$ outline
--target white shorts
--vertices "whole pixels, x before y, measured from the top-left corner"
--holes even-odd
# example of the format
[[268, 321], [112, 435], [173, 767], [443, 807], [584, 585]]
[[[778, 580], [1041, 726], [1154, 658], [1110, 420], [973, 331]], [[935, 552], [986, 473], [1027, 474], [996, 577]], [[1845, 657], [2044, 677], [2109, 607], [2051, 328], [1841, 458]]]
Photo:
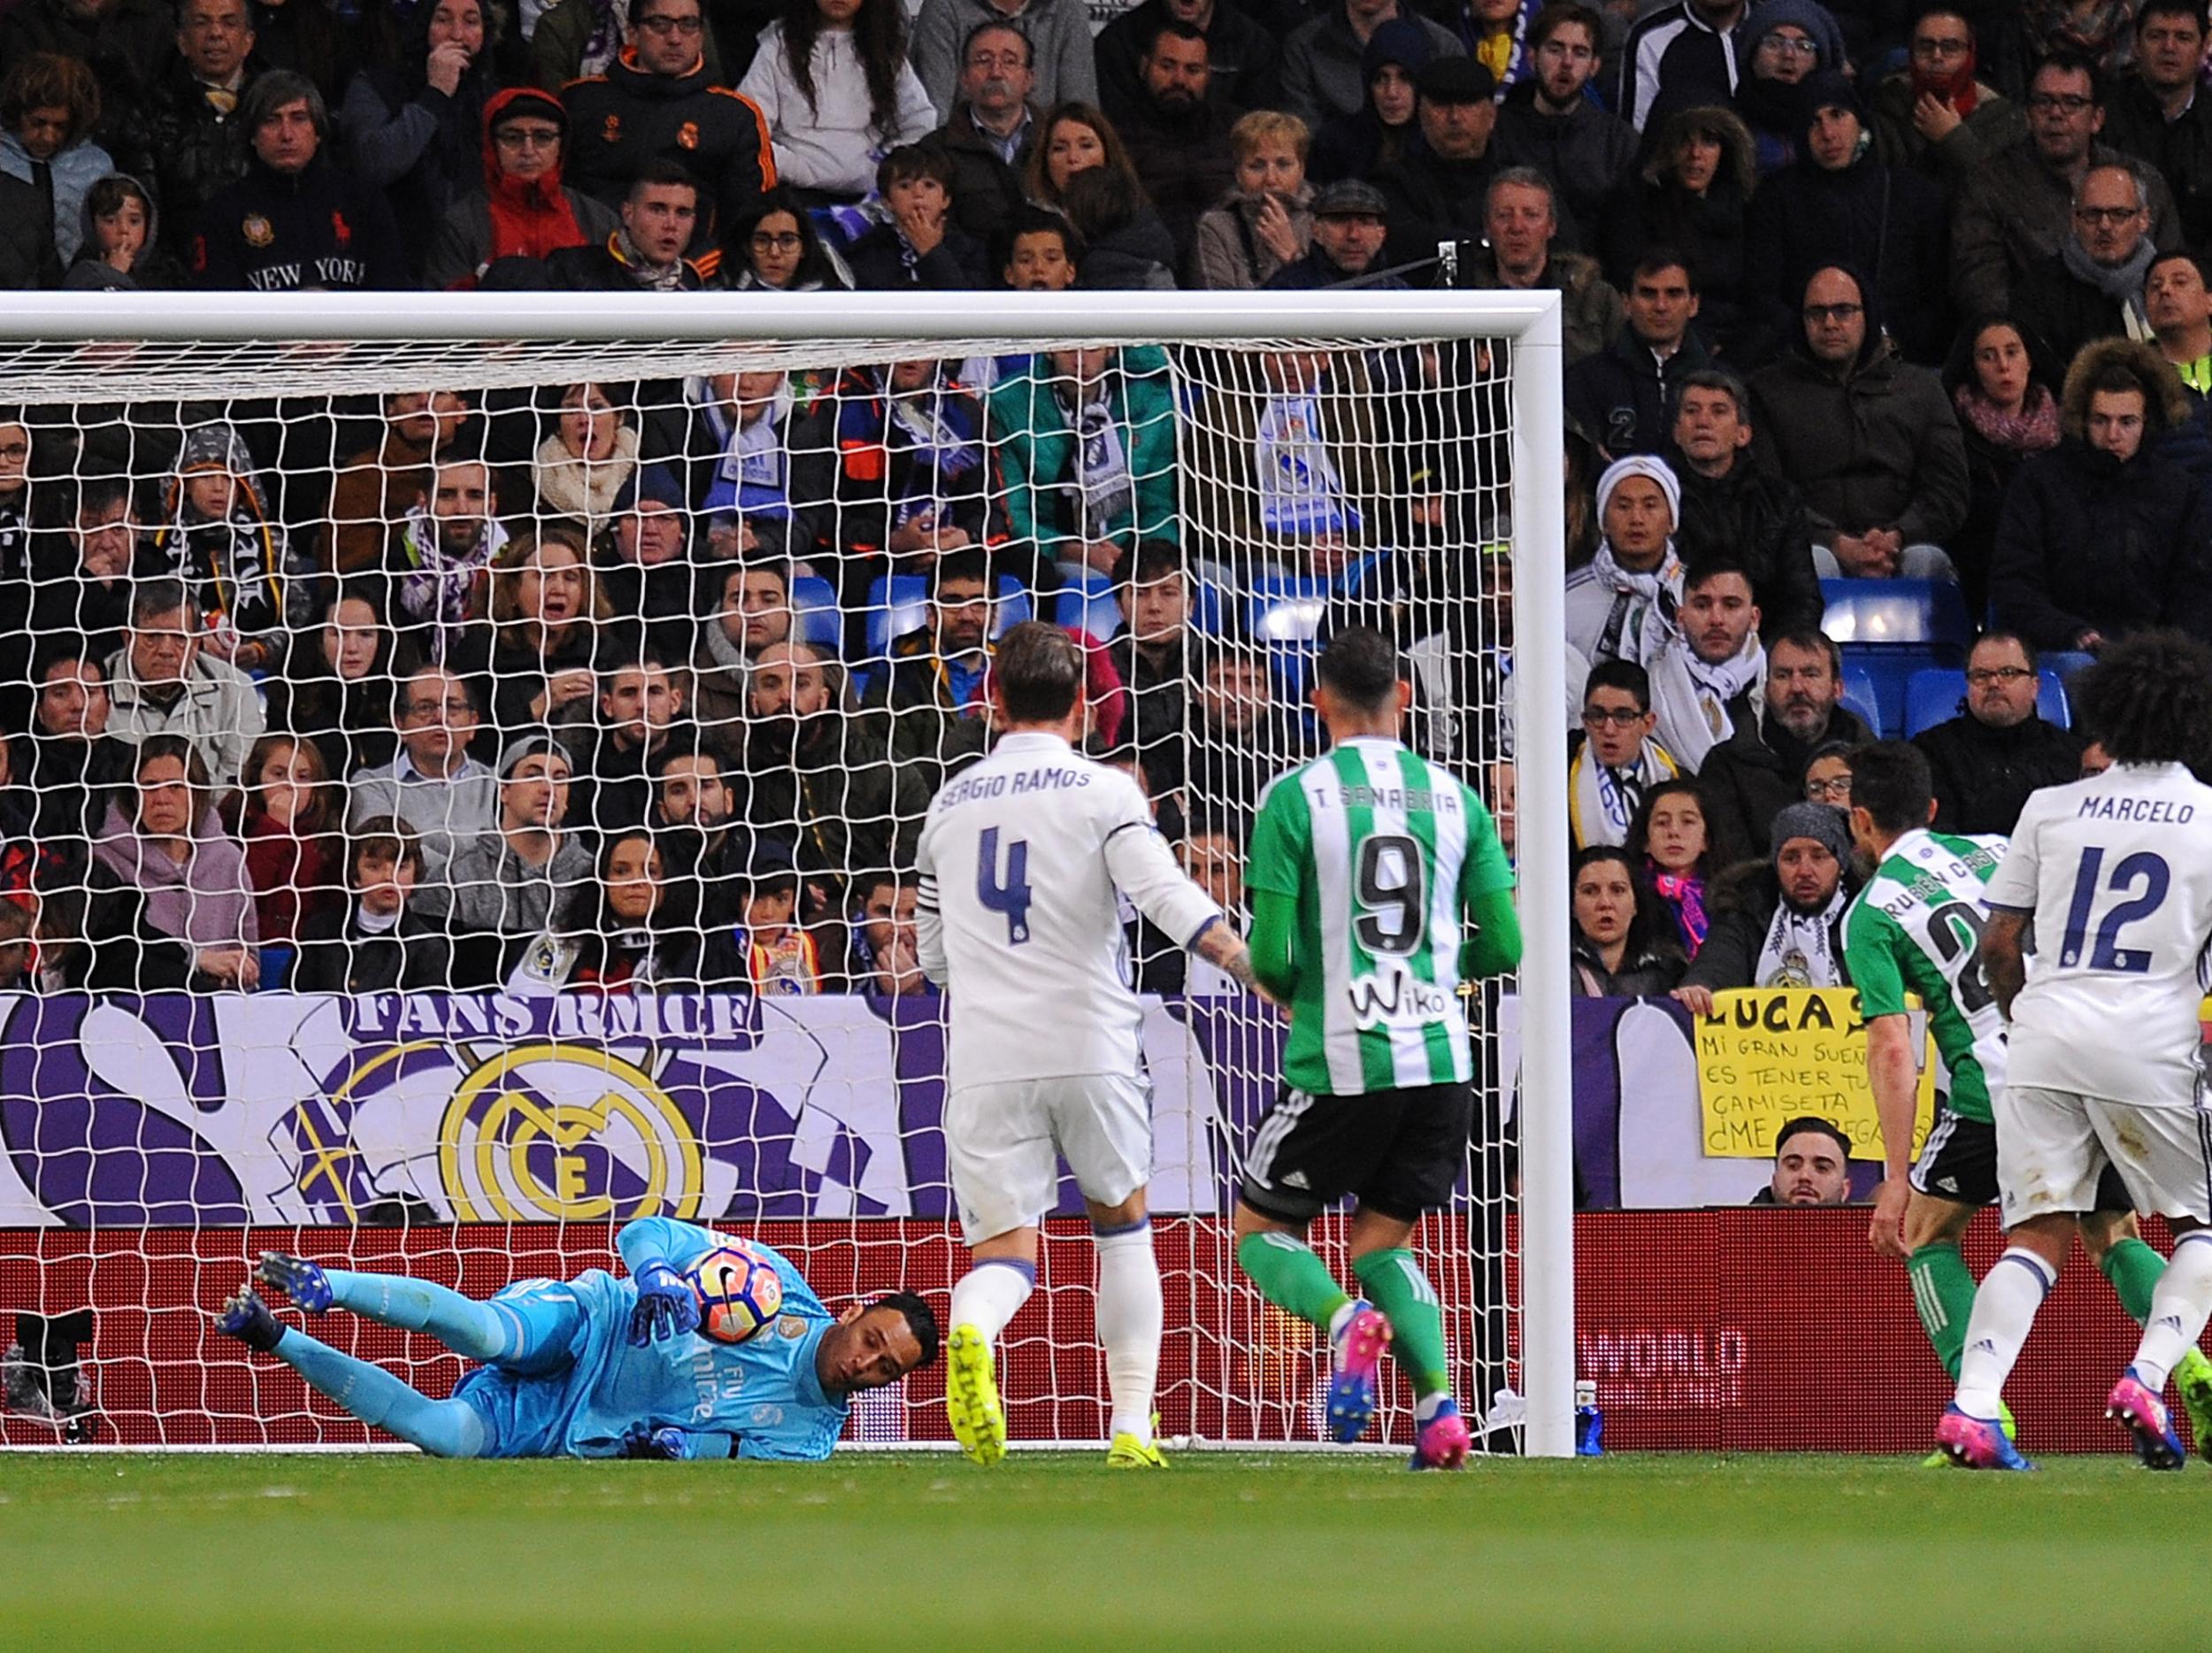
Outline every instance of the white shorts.
[[1148, 1182], [1152, 1160], [1151, 1091], [1148, 1082], [1138, 1077], [1100, 1074], [975, 1085], [951, 1093], [943, 1118], [951, 1182], [965, 1238], [970, 1245], [1041, 1220], [1058, 1201], [1058, 1159], [1064, 1157], [1085, 1197], [1102, 1205], [1118, 1205]]
[[1993, 1103], [2001, 1218], [2008, 1227], [2039, 1216], [2095, 1211], [2097, 1183], [2107, 1164], [2118, 1172], [2137, 1211], [2212, 1223], [2212, 1117], [2200, 1108], [2145, 1108], [2058, 1090], [2008, 1084], [2000, 1088]]

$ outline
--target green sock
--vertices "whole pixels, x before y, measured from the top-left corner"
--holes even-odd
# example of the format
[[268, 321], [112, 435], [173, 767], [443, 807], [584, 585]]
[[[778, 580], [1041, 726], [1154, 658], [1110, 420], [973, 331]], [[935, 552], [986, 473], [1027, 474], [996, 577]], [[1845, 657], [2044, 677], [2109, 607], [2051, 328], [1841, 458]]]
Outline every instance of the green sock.
[[1389, 1321], [1393, 1334], [1392, 1351], [1411, 1381], [1417, 1401], [1449, 1393], [1450, 1386], [1441, 1313], [1436, 1291], [1409, 1249], [1398, 1249], [1365, 1255], [1355, 1261], [1354, 1269], [1373, 1303]]
[[2102, 1259], [2101, 1269], [2125, 1311], [2139, 1326], [2147, 1320], [2154, 1288], [2166, 1266], [2166, 1259], [2138, 1237], [2123, 1238], [2109, 1248]]
[[1937, 1242], [1922, 1246], [1909, 1258], [1908, 1270], [1916, 1311], [1928, 1337], [1946, 1371], [1954, 1382], [1958, 1379], [1967, 1326], [1977, 1287], [1955, 1243]]
[[1247, 1234], [1238, 1244], [1236, 1255], [1240, 1266], [1269, 1302], [1325, 1331], [1337, 1311], [1351, 1300], [1325, 1264], [1305, 1242], [1285, 1233], [1258, 1232]]

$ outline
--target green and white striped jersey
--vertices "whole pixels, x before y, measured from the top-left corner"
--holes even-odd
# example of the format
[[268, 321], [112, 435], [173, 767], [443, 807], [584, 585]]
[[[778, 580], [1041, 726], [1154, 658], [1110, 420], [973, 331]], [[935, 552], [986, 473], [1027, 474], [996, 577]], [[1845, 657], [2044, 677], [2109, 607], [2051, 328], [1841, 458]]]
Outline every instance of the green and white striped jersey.
[[1247, 888], [1296, 897], [1298, 918], [1293, 949], [1297, 978], [1283, 1072], [1289, 1085], [1310, 1094], [1340, 1096], [1468, 1080], [1472, 1076], [1467, 1024], [1459, 993], [1464, 913], [1473, 900], [1512, 887], [1513, 876], [1488, 811], [1470, 788], [1394, 740], [1364, 736], [1340, 742], [1325, 756], [1275, 779], [1263, 796], [1250, 843]]
[[1866, 1018], [1907, 1013], [1906, 994], [1916, 994], [1925, 1007], [1939, 1059], [1938, 1088], [1952, 1111], [1968, 1119], [1992, 1122], [1991, 1096], [2005, 1077], [2005, 1024], [1975, 955], [1987, 916], [1986, 888], [2008, 849], [2004, 837], [1955, 835], [1920, 830], [1900, 836], [1846, 913], [1843, 930], [1846, 965]]

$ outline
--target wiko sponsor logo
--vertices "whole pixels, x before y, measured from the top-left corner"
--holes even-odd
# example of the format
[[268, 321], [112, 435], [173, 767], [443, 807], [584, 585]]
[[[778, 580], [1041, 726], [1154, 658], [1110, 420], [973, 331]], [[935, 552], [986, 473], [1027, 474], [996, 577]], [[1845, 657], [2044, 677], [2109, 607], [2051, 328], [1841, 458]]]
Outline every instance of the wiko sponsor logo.
[[1388, 974], [1363, 977], [1350, 984], [1348, 993], [1356, 1022], [1363, 1028], [1380, 1025], [1425, 1024], [1446, 1019], [1452, 1007], [1452, 994], [1430, 984], [1419, 982], [1402, 971]]

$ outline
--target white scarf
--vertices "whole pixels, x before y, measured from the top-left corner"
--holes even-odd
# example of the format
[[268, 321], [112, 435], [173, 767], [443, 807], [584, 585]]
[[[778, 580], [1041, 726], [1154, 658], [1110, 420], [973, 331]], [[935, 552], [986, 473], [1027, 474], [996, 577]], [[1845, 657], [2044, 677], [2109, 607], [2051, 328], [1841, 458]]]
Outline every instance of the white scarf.
[[534, 480], [541, 504], [555, 514], [581, 521], [595, 536], [611, 522], [619, 494], [636, 467], [639, 447], [638, 433], [626, 426], [618, 428], [613, 452], [599, 461], [572, 454], [557, 434], [549, 436], [537, 450]]
[[1570, 777], [1571, 826], [1576, 849], [1596, 845], [1623, 846], [1646, 790], [1679, 773], [1678, 763], [1656, 741], [1646, 739], [1629, 768], [1617, 770], [1601, 762], [1586, 738], [1574, 757]]
[[1602, 542], [1590, 566], [1593, 576], [1616, 596], [1591, 656], [1592, 663], [1607, 658], [1621, 658], [1641, 664], [1655, 657], [1670, 635], [1676, 635], [1675, 619], [1682, 594], [1684, 565], [1673, 542], [1669, 540], [1657, 568], [1640, 573], [1624, 570], [1616, 560], [1609, 542]]
[[1678, 629], [1673, 631], [1654, 656], [1643, 661], [1649, 677], [1656, 738], [1693, 773], [1701, 768], [1711, 749], [1731, 738], [1734, 727], [1727, 705], [1764, 679], [1765, 651], [1755, 632], [1736, 656], [1717, 664], [1707, 664], [1695, 655]]
[[1256, 473], [1259, 479], [1261, 526], [1271, 533], [1299, 536], [1355, 532], [1361, 527], [1360, 512], [1346, 497], [1340, 477], [1322, 440], [1320, 406], [1316, 396], [1270, 396], [1261, 419], [1256, 438]]
[[1074, 410], [1068, 422], [1077, 442], [1073, 489], [1077, 497], [1081, 538], [1105, 539], [1115, 526], [1134, 519], [1134, 483], [1118, 425], [1102, 384], [1088, 392], [1088, 399]]
[[1848, 983], [1832, 946], [1832, 926], [1848, 902], [1848, 893], [1841, 879], [1825, 907], [1812, 914], [1798, 913], [1786, 898], [1778, 901], [1757, 962], [1753, 985], [1758, 987], [1839, 987]]

